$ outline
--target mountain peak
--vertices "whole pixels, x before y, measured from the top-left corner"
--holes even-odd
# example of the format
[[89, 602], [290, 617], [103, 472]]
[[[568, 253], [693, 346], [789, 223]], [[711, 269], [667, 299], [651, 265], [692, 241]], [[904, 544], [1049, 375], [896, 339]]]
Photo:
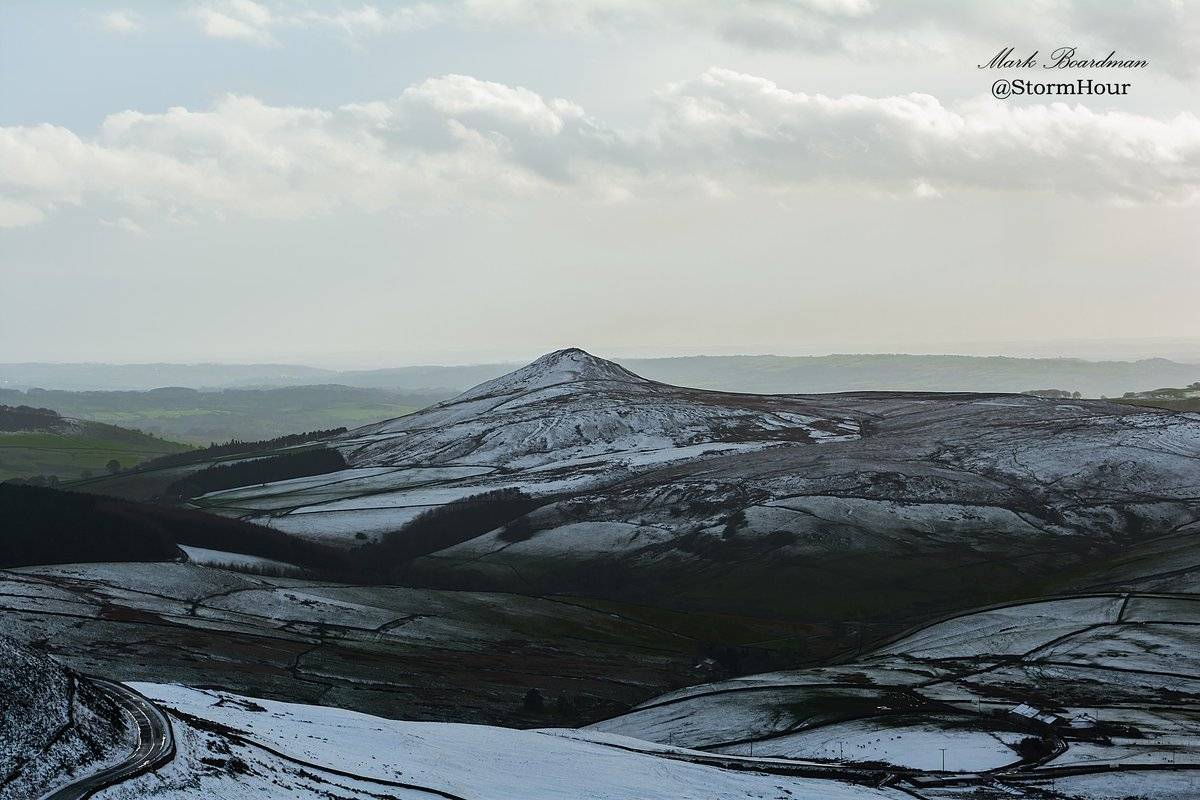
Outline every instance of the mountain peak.
[[505, 375], [477, 386], [455, 399], [455, 401], [477, 397], [524, 392], [555, 385], [589, 381], [615, 381], [625, 383], [644, 384], [652, 383], [613, 362], [593, 355], [579, 348], [572, 347], [558, 350], [545, 354], [527, 365]]
[[526, 368], [544, 371], [592, 372], [619, 373], [625, 375], [631, 374], [615, 363], [593, 355], [582, 349], [573, 347], [556, 350], [543, 355], [528, 364]]

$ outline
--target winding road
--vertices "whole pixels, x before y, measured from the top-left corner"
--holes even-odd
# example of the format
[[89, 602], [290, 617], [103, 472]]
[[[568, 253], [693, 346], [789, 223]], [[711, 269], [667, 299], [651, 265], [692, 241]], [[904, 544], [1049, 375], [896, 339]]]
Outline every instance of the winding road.
[[83, 800], [103, 789], [133, 777], [158, 768], [171, 761], [175, 754], [175, 745], [171, 725], [165, 714], [148, 699], [124, 685], [98, 678], [84, 678], [119, 705], [136, 723], [138, 730], [138, 744], [134, 751], [121, 763], [79, 779], [44, 796], [40, 800]]

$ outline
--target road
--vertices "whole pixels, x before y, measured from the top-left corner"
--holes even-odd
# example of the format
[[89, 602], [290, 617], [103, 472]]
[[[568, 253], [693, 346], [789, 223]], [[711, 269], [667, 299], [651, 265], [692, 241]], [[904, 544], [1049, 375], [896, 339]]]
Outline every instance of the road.
[[45, 796], [41, 800], [83, 800], [103, 789], [125, 780], [158, 768], [171, 761], [175, 754], [175, 745], [170, 722], [162, 711], [145, 697], [120, 684], [97, 678], [81, 678], [109, 696], [133, 719], [138, 729], [138, 744], [134, 751], [121, 763], [79, 779]]

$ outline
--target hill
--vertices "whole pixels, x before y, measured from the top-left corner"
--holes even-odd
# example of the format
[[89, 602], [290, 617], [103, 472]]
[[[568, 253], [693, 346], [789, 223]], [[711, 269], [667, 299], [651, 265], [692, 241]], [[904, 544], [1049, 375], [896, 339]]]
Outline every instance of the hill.
[[133, 732], [121, 709], [107, 697], [49, 658], [4, 637], [0, 637], [0, 723], [0, 799], [9, 800], [37, 797], [61, 784], [75, 772], [87, 773], [122, 759], [132, 747]]
[[824, 769], [843, 780], [891, 776], [884, 784], [903, 788], [906, 796], [945, 798], [1180, 798], [1193, 797], [1195, 771], [1200, 762], [1200, 682], [1196, 678], [1196, 595], [1126, 594], [1109, 593], [1072, 595], [977, 610], [941, 620], [850, 661], [820, 668], [755, 675], [679, 691], [651, 700], [629, 713], [591, 726], [593, 731], [736, 758], [745, 766], [789, 763]]
[[69, 480], [109, 471], [111, 462], [117, 462], [118, 467], [130, 467], [152, 458], [187, 451], [188, 446], [117, 426], [61, 416], [51, 409], [0, 405], [0, 479], [41, 477]]
[[1161, 408], [1181, 412], [1195, 413], [1200, 411], [1200, 382], [1195, 382], [1183, 388], [1162, 388], [1148, 391], [1134, 392], [1128, 392], [1118, 399], [1120, 403], [1139, 406]]
[[312, 385], [258, 390], [251, 389], [208, 391], [177, 387], [159, 388], [146, 391], [72, 391], [37, 389], [22, 391], [0, 388], [0, 403], [43, 406], [68, 417], [134, 428], [167, 439], [201, 445], [233, 439], [261, 440], [305, 430], [351, 427], [407, 413], [451, 395], [450, 391], [439, 394], [401, 394], [385, 390], [329, 385]]
[[804, 643], [815, 658], [905, 619], [1018, 596], [1057, 574], [1200, 520], [1194, 488], [1200, 475], [1200, 421], [1185, 416], [1100, 402], [999, 394], [866, 393], [772, 396], [700, 391], [657, 383], [578, 350], [565, 350], [415, 414], [352, 431], [331, 441], [351, 466], [338, 473], [211, 493], [193, 501], [201, 507], [349, 549], [415, 524], [429, 508], [508, 487], [528, 493], [541, 507], [473, 538], [390, 567], [395, 579], [437, 586], [528, 593], [560, 593], [676, 611], [720, 611], [778, 616], [812, 628]]

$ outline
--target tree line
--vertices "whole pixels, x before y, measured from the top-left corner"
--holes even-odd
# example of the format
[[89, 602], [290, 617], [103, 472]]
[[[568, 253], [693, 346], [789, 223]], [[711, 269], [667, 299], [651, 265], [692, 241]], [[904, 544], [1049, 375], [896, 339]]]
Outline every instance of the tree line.
[[266, 527], [195, 511], [136, 503], [108, 497], [5, 482], [0, 485], [0, 519], [4, 520], [5, 535], [0, 543], [0, 568], [45, 564], [123, 561], [163, 561], [181, 557], [177, 544], [254, 555], [321, 570], [340, 559], [340, 553], [333, 548], [299, 539]]
[[513, 488], [485, 492], [430, 509], [401, 527], [383, 535], [378, 541], [347, 549], [313, 542], [271, 528], [190, 509], [132, 502], [104, 496], [12, 483], [0, 484], [0, 519], [5, 520], [5, 534], [0, 546], [0, 568], [45, 564], [172, 560], [182, 558], [177, 544], [256, 556], [299, 566], [315, 577], [349, 583], [376, 584], [403, 581], [407, 565], [415, 559], [461, 543], [519, 520], [544, 502]]
[[335, 472], [347, 468], [347, 462], [337, 449], [317, 448], [294, 453], [250, 459], [229, 464], [214, 465], [190, 474], [168, 485], [165, 492], [168, 497], [186, 499], [215, 491]]
[[155, 469], [200, 463], [225, 456], [271, 450], [294, 446], [321, 439], [329, 438], [346, 432], [347, 428], [339, 427], [334, 429], [315, 430], [302, 433], [285, 435], [271, 439], [252, 441], [233, 439], [223, 443], [214, 443], [202, 448], [197, 448], [184, 452], [164, 455], [145, 461], [138, 465], [137, 470]]

